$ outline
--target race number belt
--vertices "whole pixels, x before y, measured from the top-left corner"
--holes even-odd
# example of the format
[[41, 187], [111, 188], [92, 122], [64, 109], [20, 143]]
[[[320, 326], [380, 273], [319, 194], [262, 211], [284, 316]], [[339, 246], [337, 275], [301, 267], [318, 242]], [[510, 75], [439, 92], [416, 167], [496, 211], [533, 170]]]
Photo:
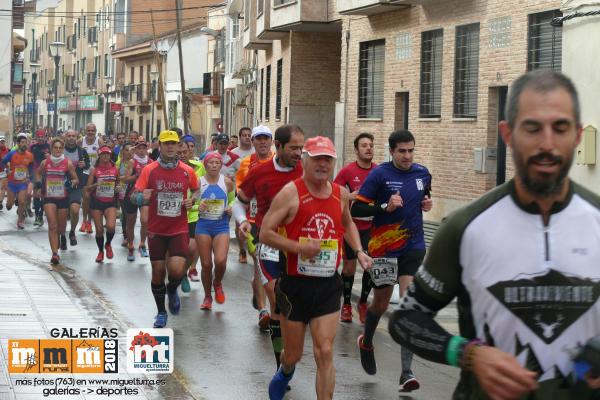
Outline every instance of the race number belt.
[[260, 244], [259, 253], [259, 259], [263, 261], [266, 261], [279, 262], [279, 250], [263, 244]]
[[28, 176], [28, 169], [25, 167], [16, 167], [13, 174], [14, 180], [21, 181], [25, 180]]
[[[334, 275], [337, 269], [338, 249], [338, 241], [335, 239], [320, 239], [320, 252], [315, 258], [308, 259], [298, 256], [298, 273], [302, 275], [316, 277], [330, 277]], [[312, 239], [304, 237], [299, 238], [300, 244], [309, 242]]]
[[377, 286], [390, 285], [394, 285], [397, 283], [398, 263], [397, 258], [373, 258], [373, 267], [369, 270], [373, 283]]
[[112, 181], [100, 181], [96, 189], [96, 197], [105, 199], [114, 198], [115, 190], [115, 183]]
[[63, 198], [66, 196], [65, 189], [64, 180], [55, 178], [53, 179], [51, 178], [46, 180], [46, 197], [51, 198]]
[[172, 193], [168, 192], [159, 192], [157, 198], [157, 212], [158, 216], [167, 217], [179, 217], [181, 214], [181, 209], [183, 201], [183, 193], [179, 192]]
[[199, 217], [203, 219], [210, 220], [218, 220], [222, 218], [224, 212], [225, 206], [225, 201], [222, 199], [201, 199], [202, 203], [206, 206], [206, 210], [199, 212]]

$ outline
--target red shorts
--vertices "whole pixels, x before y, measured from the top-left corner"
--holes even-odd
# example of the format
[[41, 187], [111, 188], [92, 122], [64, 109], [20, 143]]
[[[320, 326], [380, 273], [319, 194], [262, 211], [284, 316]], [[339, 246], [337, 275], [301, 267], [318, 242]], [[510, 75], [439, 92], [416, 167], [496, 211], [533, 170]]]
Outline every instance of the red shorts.
[[165, 260], [168, 251], [170, 257], [177, 256], [186, 258], [188, 255], [189, 247], [189, 234], [186, 232], [173, 236], [167, 236], [148, 233], [148, 243], [150, 260], [152, 261]]

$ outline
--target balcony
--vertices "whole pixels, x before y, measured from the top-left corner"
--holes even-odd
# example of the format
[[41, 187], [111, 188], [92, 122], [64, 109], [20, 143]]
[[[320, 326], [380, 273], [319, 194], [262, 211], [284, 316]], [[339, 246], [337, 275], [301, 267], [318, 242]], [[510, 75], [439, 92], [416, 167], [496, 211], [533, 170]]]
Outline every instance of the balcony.
[[263, 9], [258, 11], [258, 16], [256, 20], [256, 35], [258, 39], [263, 40], [278, 40], [283, 38], [287, 34], [284, 32], [271, 30], [271, 17], [272, 9], [270, 5], [271, 1], [269, 0], [259, 0], [263, 5]]
[[245, 49], [258, 50], [265, 50], [271, 48], [271, 41], [263, 40], [256, 37], [257, 21], [257, 14], [256, 1], [250, 1], [245, 1], [245, 6], [250, 8], [244, 10], [244, 28], [242, 38], [243, 42], [243, 46]]
[[328, 21], [328, 2], [320, 0], [272, 0], [272, 7], [270, 11], [270, 30], [275, 31], [333, 32], [338, 32], [342, 29], [340, 20], [332, 21]]
[[423, 4], [426, 0], [337, 0], [337, 4], [338, 12], [343, 15], [361, 15], [368, 16], [388, 12], [401, 10], [416, 4]]

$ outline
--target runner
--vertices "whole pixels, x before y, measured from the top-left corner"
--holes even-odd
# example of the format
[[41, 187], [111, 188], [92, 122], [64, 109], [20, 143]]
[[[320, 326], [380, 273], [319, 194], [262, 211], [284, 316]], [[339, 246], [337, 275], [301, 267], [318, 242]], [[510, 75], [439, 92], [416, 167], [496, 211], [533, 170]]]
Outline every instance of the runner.
[[[229, 222], [231, 211], [230, 203], [235, 199], [234, 186], [233, 182], [221, 173], [223, 162], [220, 152], [213, 152], [206, 155], [203, 161], [206, 172], [200, 179], [199, 206], [198, 210], [199, 218], [196, 225], [195, 238], [202, 268], [201, 277], [205, 295], [203, 302], [200, 308], [206, 310], [212, 310], [212, 287], [214, 286], [216, 303], [224, 304], [226, 298], [222, 283], [226, 269], [227, 255], [229, 247], [229, 237], [230, 233]], [[214, 257], [214, 278], [213, 275], [213, 255]]]
[[68, 193], [65, 186], [68, 177], [70, 177], [70, 183], [71, 187], [76, 188], [79, 184], [76, 170], [72, 163], [64, 154], [64, 143], [62, 139], [57, 137], [51, 140], [51, 153], [49, 158], [42, 161], [36, 173], [36, 197], [43, 198], [43, 206], [48, 224], [48, 233], [49, 241], [52, 252], [51, 264], [60, 264], [60, 258], [58, 254], [59, 244], [59, 233], [64, 232], [66, 228], [66, 221], [68, 214], [69, 205]]
[[216, 151], [221, 155], [222, 159], [222, 164], [221, 173], [233, 181], [235, 181], [235, 175], [239, 169], [240, 163], [235, 161], [239, 160], [239, 156], [232, 151], [228, 150], [229, 142], [229, 137], [225, 134], [221, 134], [217, 136], [217, 142]]
[[120, 158], [116, 165], [119, 170], [119, 186], [118, 190], [119, 194], [119, 204], [121, 212], [120, 219], [123, 237], [122, 247], [128, 247], [127, 232], [127, 213], [125, 207], [125, 196], [127, 191], [126, 176], [127, 168], [130, 161], [133, 157], [133, 146], [130, 142], [125, 142], [120, 145]]
[[[189, 292], [191, 289], [189, 281], [199, 282], [197, 269], [196, 267], [199, 256], [195, 238], [196, 225], [198, 220], [198, 204], [196, 203], [187, 212], [189, 240], [189, 251], [186, 263], [187, 274], [184, 277], [181, 284], [183, 292]], [[180, 142], [177, 155], [179, 159], [193, 169], [198, 181], [205, 173], [204, 163], [194, 160], [193, 150], [194, 146], [193, 142], [188, 141]], [[187, 197], [191, 196], [191, 192], [189, 192]]]
[[[44, 161], [50, 152], [50, 147], [46, 140], [46, 132], [42, 129], [38, 129], [35, 134], [35, 142], [31, 142], [30, 151], [34, 157], [34, 171], [37, 171], [42, 161]], [[43, 214], [42, 197], [34, 197], [33, 201], [35, 217], [34, 226], [43, 226]], [[37, 179], [37, 173], [33, 177]], [[34, 179], [34, 185], [38, 182]]]
[[228, 146], [228, 150], [232, 150], [231, 151], [238, 147], [239, 143], [238, 136], [236, 135], [231, 135], [230, 140], [230, 145]]
[[[152, 277], [151, 288], [158, 310], [153, 327], [161, 328], [166, 326], [168, 317], [165, 306], [165, 293], [169, 299], [169, 308], [172, 314], [178, 314], [180, 310], [180, 300], [177, 293], [177, 289], [185, 273], [186, 261], [188, 254], [188, 228], [186, 211], [193, 206], [193, 199], [197, 197], [199, 186], [193, 170], [185, 164], [176, 159], [177, 144], [180, 139], [175, 131], [164, 131], [159, 135], [160, 155], [158, 160], [144, 168], [135, 185], [135, 189], [130, 197], [133, 203], [139, 206], [149, 204], [148, 242], [152, 267]], [[168, 273], [168, 286], [163, 282]], [[194, 193], [188, 198], [188, 189]]]
[[[90, 200], [90, 208], [96, 231], [95, 237], [99, 252], [95, 262], [102, 263], [104, 259], [104, 249], [108, 259], [113, 259], [113, 252], [111, 244], [115, 233], [118, 195], [117, 190], [119, 178], [119, 174], [118, 170], [111, 159], [111, 150], [106, 146], [102, 146], [98, 151], [98, 159], [94, 167], [90, 168], [86, 190], [91, 193]], [[104, 237], [104, 227], [106, 224], [106, 243]]]
[[[238, 164], [236, 167], [236, 179], [237, 179], [243, 160], [255, 152], [254, 148], [252, 145], [252, 130], [247, 127], [242, 127], [239, 131], [239, 146], [231, 150], [239, 158], [234, 162]], [[239, 245], [238, 261], [243, 264], [247, 264], [246, 244], [244, 239], [239, 234], [239, 226], [236, 221], [236, 226], [235, 233], [238, 245]], [[236, 188], [239, 186], [235, 180]], [[246, 168], [249, 164], [245, 164]]]
[[0, 168], [3, 169], [9, 164], [8, 186], [8, 191], [6, 209], [10, 210], [17, 199], [18, 203], [17, 213], [18, 217], [17, 224], [17, 229], [24, 229], [24, 222], [26, 211], [28, 191], [28, 187], [33, 173], [33, 154], [27, 150], [28, 146], [28, 139], [26, 134], [21, 133], [17, 136], [16, 149], [9, 152], [3, 157]]
[[[98, 158], [98, 149], [104, 145], [103, 141], [96, 135], [96, 126], [92, 123], [88, 123], [85, 128], [86, 134], [82, 140], [81, 147], [87, 152], [91, 166], [95, 165]], [[87, 191], [83, 191], [83, 221], [80, 228], [80, 232], [92, 233], [90, 206], [90, 193]], [[89, 169], [83, 173], [89, 176], [90, 172]]]
[[[245, 237], [251, 232], [253, 239], [258, 240], [259, 234], [264, 216], [267, 212], [275, 195], [288, 183], [302, 176], [303, 169], [300, 162], [304, 140], [304, 134], [300, 127], [293, 125], [285, 125], [278, 128], [275, 133], [276, 156], [269, 162], [258, 164], [251, 168], [238, 191], [238, 199], [234, 206], [234, 215], [240, 226], [241, 235]], [[257, 249], [260, 279], [269, 300], [271, 312], [269, 323], [272, 344], [277, 366], [279, 367], [279, 360], [282, 346], [279, 319], [275, 304], [275, 281], [281, 272], [280, 257], [280, 252], [265, 245], [259, 245]], [[249, 201], [256, 196], [257, 209], [255, 223], [251, 225], [245, 216]], [[269, 316], [261, 311], [262, 317]], [[259, 314], [259, 321], [263, 320]], [[256, 133], [263, 131], [257, 129]], [[259, 146], [256, 153], [259, 154]]]
[[281, 313], [280, 317], [284, 343], [284, 350], [281, 355], [281, 364], [269, 385], [269, 399], [282, 400], [297, 365], [302, 357], [306, 328], [309, 324], [317, 367], [316, 380], [317, 399], [332, 399], [335, 385], [335, 369], [333, 363], [333, 343], [337, 329], [337, 322], [343, 283], [337, 271], [341, 260], [342, 242], [344, 237], [358, 257], [360, 263], [366, 270], [371, 267], [372, 261], [361, 246], [357, 229], [350, 215], [349, 206], [349, 194], [347, 190], [329, 181], [335, 162], [336, 154], [334, 145], [328, 138], [317, 136], [306, 141], [303, 154], [304, 176], [286, 185], [275, 197], [262, 223], [260, 238], [261, 243], [280, 250], [285, 259], [283, 273], [277, 280], [277, 305]]
[[[0, 171], [0, 210], [4, 209], [3, 208], [3, 204], [4, 198], [6, 194], [7, 182], [7, 172], [3, 167]], [[6, 141], [5, 136], [0, 136], [0, 160], [4, 158], [8, 154], [9, 150], [6, 146]]]
[[147, 152], [147, 144], [145, 140], [139, 139], [135, 145], [133, 157], [129, 162], [127, 166], [127, 170], [125, 174], [125, 182], [127, 186], [124, 203], [124, 208], [127, 215], [127, 226], [128, 254], [127, 261], [135, 261], [134, 250], [135, 226], [137, 217], [138, 207], [140, 212], [140, 242], [138, 248], [141, 257], [148, 257], [148, 252], [146, 246], [148, 215], [148, 206], [143, 206], [139, 207], [131, 201], [130, 196], [131, 192], [135, 186], [136, 181], [139, 177], [143, 168], [151, 162]]
[[[69, 240], [71, 246], [77, 246], [77, 241], [75, 233], [79, 220], [79, 216], [83, 195], [83, 191], [82, 187], [87, 183], [88, 175], [84, 172], [90, 168], [90, 160], [86, 151], [82, 147], [77, 145], [77, 132], [74, 130], [68, 130], [65, 134], [65, 141], [64, 154], [72, 163], [76, 168], [79, 185], [73, 188], [69, 181], [66, 182], [67, 189], [69, 196], [68, 200], [70, 209], [70, 225]], [[66, 226], [61, 235], [61, 249], [66, 249]]]
[[[350, 200], [354, 201], [362, 184], [376, 164], [372, 162], [373, 156], [374, 140], [374, 136], [368, 133], [361, 133], [354, 140], [354, 146], [357, 160], [341, 169], [333, 181], [339, 185], [347, 188], [350, 192]], [[351, 297], [356, 269], [356, 255], [348, 245], [344, 241], [344, 253], [342, 277], [344, 283], [343, 294], [343, 303], [340, 320], [343, 322], [352, 322], [352, 316]], [[368, 272], [363, 271], [362, 280], [361, 296], [357, 306], [360, 322], [364, 324], [367, 310], [367, 301], [369, 293], [371, 289], [371, 279]], [[358, 218], [354, 217], [353, 220], [359, 231], [362, 247], [367, 248], [372, 221], [372, 217], [362, 218]]]
[[[374, 289], [373, 300], [367, 311], [363, 333], [357, 339], [363, 369], [370, 375], [375, 375], [377, 370], [374, 353], [373, 339], [379, 320], [387, 309], [395, 285], [399, 279], [400, 293], [402, 297], [425, 255], [425, 247], [422, 212], [431, 210], [432, 202], [429, 196], [431, 185], [431, 175], [424, 166], [413, 162], [415, 145], [414, 135], [406, 130], [392, 132], [388, 140], [392, 161], [381, 164], [370, 173], [360, 189], [352, 208], [352, 216], [357, 217], [367, 217], [374, 216], [368, 247], [369, 254], [375, 259], [375, 266], [371, 272]], [[419, 388], [419, 384], [411, 369], [413, 353], [403, 347], [401, 352], [402, 370], [400, 378], [400, 391], [412, 391]]]
[[[516, 177], [447, 217], [438, 230], [424, 262], [418, 272], [401, 309], [393, 314], [389, 326], [393, 339], [429, 360], [462, 368], [454, 398], [483, 399], [598, 399], [600, 379], [595, 371], [574, 363], [572, 357], [580, 347], [600, 336], [600, 303], [598, 297], [600, 286], [600, 197], [568, 178], [575, 150], [581, 139], [582, 127], [578, 96], [572, 81], [562, 73], [546, 70], [537, 70], [518, 77], [511, 86], [506, 103], [506, 120], [499, 123], [500, 135], [512, 151]], [[452, 336], [433, 320], [433, 315], [451, 302], [457, 298], [460, 336]]]

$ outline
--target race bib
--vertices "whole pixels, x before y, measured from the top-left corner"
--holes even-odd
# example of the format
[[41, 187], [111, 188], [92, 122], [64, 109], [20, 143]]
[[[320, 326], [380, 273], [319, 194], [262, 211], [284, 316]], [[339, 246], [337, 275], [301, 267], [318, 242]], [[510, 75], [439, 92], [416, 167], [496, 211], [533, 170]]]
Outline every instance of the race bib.
[[114, 198], [115, 192], [115, 182], [113, 181], [100, 181], [97, 186], [96, 189], [96, 197], [100, 198], [109, 199]]
[[22, 181], [26, 179], [28, 176], [28, 169], [25, 167], [16, 167], [14, 171], [14, 179], [18, 181]]
[[222, 218], [224, 212], [225, 206], [225, 201], [222, 199], [202, 199], [201, 202], [206, 206], [206, 210], [199, 212], [199, 217], [203, 219], [210, 220], [218, 220]]
[[255, 218], [257, 214], [257, 202], [255, 198], [253, 198], [250, 202], [250, 218]]
[[[338, 249], [338, 241], [335, 239], [321, 239], [320, 244], [321, 252], [315, 257], [308, 260], [298, 255], [298, 273], [302, 275], [316, 277], [330, 277], [334, 275], [337, 269]], [[300, 237], [300, 243], [306, 243], [311, 239], [304, 237]]]
[[397, 275], [398, 271], [398, 262], [396, 258], [374, 258], [372, 267], [369, 271], [373, 282], [375, 286], [390, 285], [394, 285], [397, 283], [398, 279]]
[[46, 184], [46, 197], [51, 198], [64, 198], [66, 195], [65, 190], [64, 179], [47, 179]]
[[158, 205], [157, 206], [157, 215], [165, 217], [178, 217], [181, 215], [181, 211], [183, 200], [183, 193], [159, 192], [157, 198]]
[[7, 177], [7, 175], [6, 171], [0, 171], [0, 179], [3, 179]]
[[259, 259], [265, 261], [279, 262], [279, 250], [263, 244], [260, 245], [259, 254]]

